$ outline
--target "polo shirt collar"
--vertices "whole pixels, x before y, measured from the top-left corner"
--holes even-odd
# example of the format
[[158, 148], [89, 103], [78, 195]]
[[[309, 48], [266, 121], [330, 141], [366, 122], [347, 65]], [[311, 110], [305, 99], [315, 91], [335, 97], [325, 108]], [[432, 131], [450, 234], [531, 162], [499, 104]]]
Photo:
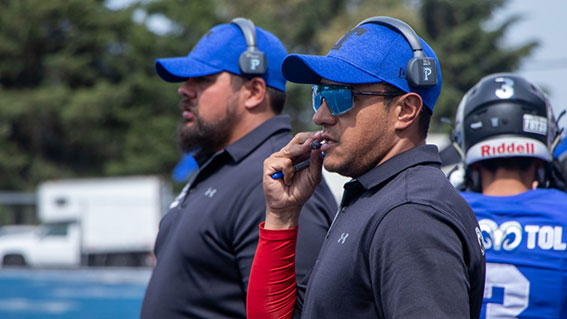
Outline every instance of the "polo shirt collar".
[[232, 159], [236, 162], [240, 161], [259, 146], [266, 140], [275, 134], [281, 131], [291, 131], [291, 122], [289, 116], [285, 115], [277, 115], [266, 121], [246, 135], [224, 149]]
[[434, 145], [420, 145], [397, 155], [376, 167], [370, 170], [356, 179], [366, 190], [374, 187], [388, 180], [404, 170], [416, 165], [429, 163], [440, 166], [441, 162], [437, 147]]

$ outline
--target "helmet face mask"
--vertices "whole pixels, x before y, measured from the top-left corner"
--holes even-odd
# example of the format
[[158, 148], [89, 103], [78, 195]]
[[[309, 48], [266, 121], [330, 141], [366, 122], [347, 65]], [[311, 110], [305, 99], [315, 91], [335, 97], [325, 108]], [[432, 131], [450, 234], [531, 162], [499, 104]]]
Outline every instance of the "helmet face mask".
[[552, 150], [554, 142], [558, 135], [557, 124], [553, 116], [553, 112], [545, 94], [536, 86], [522, 77], [514, 74], [501, 73], [487, 76], [481, 80], [465, 94], [457, 110], [456, 125], [453, 135], [454, 140], [460, 149], [464, 162], [467, 181], [469, 188], [471, 183], [475, 184], [470, 171], [470, 165], [485, 160], [497, 158], [522, 157], [537, 158], [549, 163], [552, 161]]

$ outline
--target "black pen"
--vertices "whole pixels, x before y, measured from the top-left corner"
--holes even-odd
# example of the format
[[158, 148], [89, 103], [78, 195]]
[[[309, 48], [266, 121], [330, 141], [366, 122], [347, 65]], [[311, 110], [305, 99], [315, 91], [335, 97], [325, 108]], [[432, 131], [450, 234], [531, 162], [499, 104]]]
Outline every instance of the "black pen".
[[[293, 168], [294, 172], [296, 172], [308, 167], [310, 164], [310, 159], [307, 159], [307, 160], [300, 162], [299, 163], [294, 165]], [[314, 141], [310, 143], [310, 149], [314, 150], [320, 148], [322, 144], [319, 140], [314, 140]], [[279, 179], [283, 177], [283, 172], [279, 171], [275, 173], [270, 176], [274, 179]]]

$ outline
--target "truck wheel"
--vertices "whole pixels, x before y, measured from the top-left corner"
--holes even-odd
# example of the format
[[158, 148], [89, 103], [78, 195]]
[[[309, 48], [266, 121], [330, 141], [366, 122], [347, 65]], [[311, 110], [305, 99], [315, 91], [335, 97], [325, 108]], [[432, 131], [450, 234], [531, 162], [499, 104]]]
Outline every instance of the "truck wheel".
[[27, 266], [27, 264], [23, 256], [14, 254], [10, 255], [5, 255], [3, 259], [3, 266], [11, 266], [22, 267]]

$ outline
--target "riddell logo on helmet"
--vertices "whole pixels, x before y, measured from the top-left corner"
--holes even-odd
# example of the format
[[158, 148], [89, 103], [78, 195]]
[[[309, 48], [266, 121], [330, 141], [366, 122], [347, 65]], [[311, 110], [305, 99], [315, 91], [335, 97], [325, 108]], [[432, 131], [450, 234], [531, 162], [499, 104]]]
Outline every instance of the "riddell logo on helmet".
[[513, 143], [502, 143], [498, 146], [489, 145], [481, 145], [480, 150], [481, 148], [481, 157], [485, 157], [489, 156], [509, 154], [512, 155], [535, 154], [535, 148], [534, 143], [530, 142], [521, 143], [517, 143], [511, 142]]

